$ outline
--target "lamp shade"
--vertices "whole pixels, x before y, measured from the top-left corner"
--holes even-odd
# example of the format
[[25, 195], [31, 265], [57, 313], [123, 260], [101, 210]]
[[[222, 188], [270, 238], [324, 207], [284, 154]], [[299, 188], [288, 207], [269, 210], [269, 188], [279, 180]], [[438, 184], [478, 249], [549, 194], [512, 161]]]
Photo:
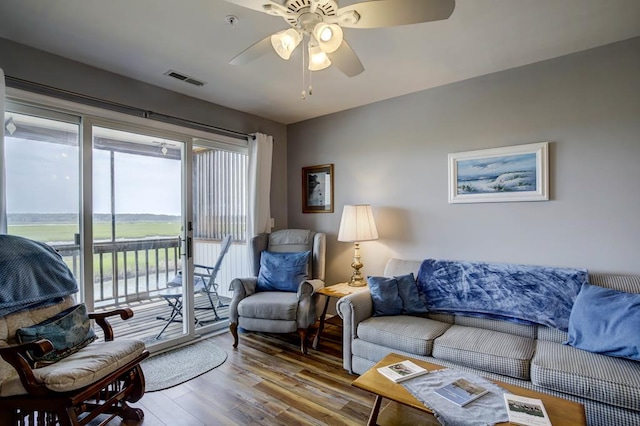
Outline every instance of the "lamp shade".
[[299, 32], [292, 28], [285, 30], [271, 36], [271, 42], [274, 49], [279, 56], [283, 59], [288, 60], [294, 50], [302, 40], [302, 37]]
[[378, 239], [378, 234], [370, 205], [345, 205], [343, 211], [338, 237], [338, 241], [349, 242], [356, 242], [374, 240]]

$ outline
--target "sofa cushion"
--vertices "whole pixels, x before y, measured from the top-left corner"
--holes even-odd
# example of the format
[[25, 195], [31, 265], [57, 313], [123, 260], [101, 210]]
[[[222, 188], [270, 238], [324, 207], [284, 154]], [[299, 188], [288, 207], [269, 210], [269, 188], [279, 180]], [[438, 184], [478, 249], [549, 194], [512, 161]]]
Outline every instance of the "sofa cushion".
[[536, 338], [538, 326], [533, 324], [519, 324], [511, 322], [497, 320], [493, 319], [472, 317], [457, 315], [455, 318], [455, 324], [463, 326], [480, 328], [495, 331], [531, 338]]
[[534, 353], [535, 343], [534, 339], [489, 330], [453, 325], [441, 336], [434, 341], [433, 352], [434, 357], [453, 362], [460, 365], [517, 378], [528, 380], [530, 373], [530, 361]]
[[[48, 389], [58, 392], [65, 392], [79, 389], [89, 385], [99, 380], [140, 356], [145, 349], [145, 345], [143, 341], [135, 339], [118, 339], [110, 342], [95, 342], [55, 364], [33, 370], [36, 380], [44, 384]], [[2, 397], [27, 393], [23, 386], [16, 372], [13, 376], [1, 384], [0, 394]]]
[[637, 411], [640, 406], [640, 362], [631, 360], [616, 358], [577, 349], [569, 346], [547, 341], [537, 341], [536, 352], [531, 363], [531, 380], [533, 384], [547, 389], [574, 395]]
[[373, 276], [368, 276], [367, 280], [369, 287], [374, 309], [373, 316], [387, 316], [398, 315], [402, 313], [402, 300], [399, 295], [397, 280], [393, 278]]
[[393, 277], [397, 280], [398, 293], [402, 302], [402, 314], [414, 315], [419, 314], [425, 314], [428, 312], [419, 295], [416, 281], [413, 273]]
[[297, 294], [292, 292], [260, 292], [241, 300], [238, 305], [238, 313], [241, 317], [280, 320], [286, 320], [295, 321], [297, 316], [298, 300]]
[[562, 343], [568, 340], [568, 332], [564, 331], [550, 327], [543, 326], [539, 326], [537, 330], [537, 340], [556, 342], [554, 343]]
[[628, 293], [588, 284], [584, 284], [573, 306], [570, 317], [567, 344], [580, 349], [616, 357], [627, 358], [640, 361], [640, 294]]
[[361, 340], [412, 354], [427, 356], [431, 354], [433, 346], [433, 340], [444, 333], [451, 325], [432, 320], [426, 318], [401, 315], [389, 317], [372, 317], [362, 322], [358, 325], [357, 334]]

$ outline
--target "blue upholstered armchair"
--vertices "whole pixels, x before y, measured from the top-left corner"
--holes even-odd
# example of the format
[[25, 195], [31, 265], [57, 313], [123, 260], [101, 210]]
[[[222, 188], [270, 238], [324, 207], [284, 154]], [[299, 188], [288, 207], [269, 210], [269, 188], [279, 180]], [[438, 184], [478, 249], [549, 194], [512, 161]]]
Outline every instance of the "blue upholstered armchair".
[[230, 322], [230, 330], [234, 338], [234, 349], [238, 344], [238, 327], [248, 331], [276, 333], [288, 333], [297, 331], [301, 339], [301, 352], [307, 354], [307, 330], [317, 319], [317, 290], [324, 287], [326, 240], [326, 235], [308, 230], [289, 229], [277, 231], [270, 234], [260, 234], [251, 240], [251, 259], [253, 278], [236, 278], [231, 283], [231, 289], [235, 292], [229, 308]]

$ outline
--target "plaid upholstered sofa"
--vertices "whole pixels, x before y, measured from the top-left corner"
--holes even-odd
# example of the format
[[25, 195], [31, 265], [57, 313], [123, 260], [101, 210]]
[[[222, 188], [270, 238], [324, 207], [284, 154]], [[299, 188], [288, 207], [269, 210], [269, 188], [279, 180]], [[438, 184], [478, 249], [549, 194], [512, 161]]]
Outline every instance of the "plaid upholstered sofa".
[[[338, 300], [337, 309], [344, 323], [343, 366], [351, 373], [362, 374], [387, 354], [392, 352], [472, 372], [487, 377], [579, 402], [584, 405], [589, 425], [640, 425], [640, 361], [604, 355], [583, 350], [564, 344], [568, 339], [568, 333], [559, 329], [535, 324], [518, 324], [503, 320], [444, 313], [432, 313], [414, 316], [404, 315], [374, 316], [374, 306], [370, 291], [362, 291]], [[589, 284], [632, 293], [640, 293], [640, 276], [589, 274]], [[417, 277], [422, 261], [391, 259], [385, 267], [384, 277], [392, 277], [412, 273]]]

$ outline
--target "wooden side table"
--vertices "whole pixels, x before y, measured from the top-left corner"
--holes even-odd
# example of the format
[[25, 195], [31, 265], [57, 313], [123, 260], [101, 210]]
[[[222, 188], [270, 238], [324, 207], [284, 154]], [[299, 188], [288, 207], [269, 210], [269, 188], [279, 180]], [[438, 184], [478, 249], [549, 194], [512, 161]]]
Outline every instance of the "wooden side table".
[[333, 285], [324, 287], [316, 292], [325, 296], [325, 304], [320, 319], [318, 330], [312, 344], [312, 349], [317, 349], [319, 342], [325, 323], [325, 319], [331, 297], [340, 298], [355, 293], [366, 290], [368, 290], [368, 286], [354, 287], [348, 285], [348, 283], [340, 283]]

